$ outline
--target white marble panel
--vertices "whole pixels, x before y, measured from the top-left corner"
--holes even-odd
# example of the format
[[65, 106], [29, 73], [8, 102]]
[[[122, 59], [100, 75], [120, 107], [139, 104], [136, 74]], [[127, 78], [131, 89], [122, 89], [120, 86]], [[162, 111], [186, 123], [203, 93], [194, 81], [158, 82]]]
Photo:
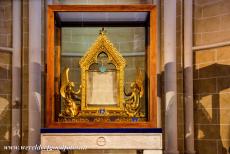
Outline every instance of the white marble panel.
[[121, 134], [115, 133], [111, 134], [107, 133], [93, 134], [95, 133], [88, 134], [70, 133], [66, 134], [58, 133], [57, 134], [51, 133], [45, 133], [47, 134], [42, 134], [41, 139], [41, 145], [44, 146], [62, 146], [64, 145], [68, 147], [69, 146], [74, 146], [79, 148], [94, 149], [145, 149], [149, 150], [152, 149], [157, 149], [161, 150], [162, 148], [162, 134], [158, 133], [141, 133], [135, 134], [137, 133]]

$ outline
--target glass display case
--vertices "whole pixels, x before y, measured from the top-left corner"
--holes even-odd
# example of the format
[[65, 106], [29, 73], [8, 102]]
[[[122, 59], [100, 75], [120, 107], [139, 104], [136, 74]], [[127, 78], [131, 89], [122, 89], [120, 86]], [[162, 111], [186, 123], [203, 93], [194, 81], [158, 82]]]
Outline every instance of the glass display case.
[[155, 49], [156, 39], [156, 11], [154, 6], [150, 5], [97, 5], [99, 6], [81, 5], [57, 6], [53, 5], [48, 7], [47, 52], [46, 106], [45, 119], [47, 128], [148, 128], [152, 128], [156, 127], [156, 103], [156, 53]]

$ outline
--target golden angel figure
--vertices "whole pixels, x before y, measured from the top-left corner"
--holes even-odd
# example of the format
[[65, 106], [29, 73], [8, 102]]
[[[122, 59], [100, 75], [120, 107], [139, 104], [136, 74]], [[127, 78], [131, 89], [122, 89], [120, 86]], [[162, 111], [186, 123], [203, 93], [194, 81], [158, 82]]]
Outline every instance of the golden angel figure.
[[130, 88], [131, 88], [131, 92], [127, 94], [125, 93], [126, 96], [124, 106], [126, 113], [131, 117], [137, 116], [139, 114], [140, 116], [141, 102], [140, 103], [141, 99], [142, 98], [144, 93], [143, 82], [144, 81], [142, 72], [141, 71], [139, 68], [137, 68], [136, 79], [135, 81], [131, 83]]
[[79, 94], [81, 93], [81, 85], [79, 89], [80, 90], [74, 91], [75, 84], [73, 83], [75, 82], [70, 82], [69, 79], [69, 68], [65, 68], [62, 75], [61, 84], [60, 92], [62, 97], [63, 97], [65, 101], [64, 104], [65, 108], [63, 112], [58, 115], [61, 117], [69, 117], [73, 118], [74, 117], [78, 114], [80, 110], [80, 106], [77, 106], [75, 102], [77, 101], [75, 100], [80, 100]]

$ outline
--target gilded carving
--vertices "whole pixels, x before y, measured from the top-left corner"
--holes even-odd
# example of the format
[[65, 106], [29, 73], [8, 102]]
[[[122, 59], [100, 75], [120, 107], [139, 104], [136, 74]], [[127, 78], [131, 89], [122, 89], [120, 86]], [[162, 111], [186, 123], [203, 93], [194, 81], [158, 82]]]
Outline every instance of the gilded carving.
[[141, 116], [140, 114], [141, 105], [140, 101], [143, 96], [144, 92], [143, 83], [143, 75], [140, 69], [138, 68], [137, 67], [136, 80], [130, 84], [131, 92], [127, 94], [124, 94], [128, 97], [125, 99], [125, 103], [124, 105], [126, 113], [131, 117], [138, 116], [136, 115]]
[[69, 81], [69, 77], [68, 72], [69, 74], [69, 68], [65, 68], [63, 72], [62, 77], [60, 92], [63, 99], [65, 100], [64, 105], [64, 111], [62, 111], [59, 115], [59, 117], [70, 117], [72, 118], [76, 116], [79, 112], [80, 107], [74, 103], [78, 100], [80, 100], [79, 94], [81, 93], [81, 86], [78, 91], [74, 91], [75, 84], [74, 83]]
[[82, 91], [81, 110], [100, 110], [101, 106], [89, 106], [87, 103], [87, 92], [86, 92], [88, 84], [87, 79], [89, 75], [89, 68], [92, 64], [99, 63], [98, 61], [98, 57], [101, 53], [105, 53], [108, 57], [108, 63], [110, 63], [114, 65], [116, 70], [116, 75], [118, 83], [118, 93], [117, 98], [118, 102], [116, 106], [106, 106], [104, 107], [106, 111], [117, 110], [123, 111], [124, 95], [124, 69], [126, 65], [126, 61], [122, 56], [120, 53], [113, 45], [109, 40], [106, 35], [104, 30], [101, 30], [99, 36], [95, 42], [86, 53], [84, 57], [80, 60], [81, 76]]

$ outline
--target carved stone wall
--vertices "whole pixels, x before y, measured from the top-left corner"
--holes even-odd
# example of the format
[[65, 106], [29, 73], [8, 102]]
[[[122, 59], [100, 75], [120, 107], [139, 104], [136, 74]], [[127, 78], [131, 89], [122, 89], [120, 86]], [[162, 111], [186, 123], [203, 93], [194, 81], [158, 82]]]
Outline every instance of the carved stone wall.
[[[194, 100], [195, 130], [195, 149], [199, 154], [207, 153], [212, 154], [229, 152], [230, 140], [230, 123], [229, 119], [230, 109], [229, 103], [230, 97], [230, 46], [215, 48], [204, 50], [194, 51]], [[194, 46], [201, 45], [206, 45], [230, 40], [230, 4], [229, 0], [194, 0]], [[12, 78], [11, 74], [12, 66], [11, 54], [2, 50], [0, 53], [0, 140], [0, 146], [10, 144], [11, 128], [11, 83]], [[183, 16], [183, 0], [177, 0], [177, 52], [178, 106], [178, 145], [180, 153], [184, 153], [184, 132], [183, 81]], [[28, 0], [22, 0], [22, 145], [28, 144], [28, 58]], [[82, 52], [86, 51], [89, 45], [96, 37], [99, 29], [80, 31], [85, 34], [84, 38], [78, 36], [79, 30], [73, 30], [69, 28], [63, 30], [63, 51], [77, 51]], [[108, 30], [108, 36], [113, 33], [120, 34], [111, 38], [117, 48], [122, 52], [137, 51], [143, 51], [143, 34], [142, 30], [136, 29], [129, 31], [123, 31], [118, 29], [118, 32]], [[12, 47], [12, 0], [0, 0], [0, 47]], [[135, 4], [152, 3], [152, 1], [146, 0], [67, 0], [54, 0], [54, 4]], [[71, 79], [79, 83], [80, 78], [74, 78], [75, 74], [79, 74], [79, 64], [75, 63], [80, 59], [76, 57], [73, 58], [65, 57], [62, 60], [63, 65], [70, 65], [73, 73], [69, 75]], [[144, 68], [143, 64], [144, 58], [139, 58], [134, 60], [134, 57], [127, 57], [127, 61], [133, 66], [126, 73], [126, 79], [132, 80], [133, 74], [132, 69], [141, 64], [141, 67]], [[101, 153], [123, 153], [123, 151], [112, 151], [108, 150], [100, 151], [83, 151], [88, 154]], [[164, 76], [163, 54], [161, 57], [161, 87], [164, 87], [163, 74]], [[163, 46], [163, 39], [164, 35], [163, 28], [163, 18], [161, 18], [161, 54], [164, 51]], [[162, 126], [164, 129], [164, 95], [162, 95]], [[43, 13], [42, 25], [44, 33], [45, 21], [44, 14]], [[45, 50], [41, 50], [43, 64], [44, 64]], [[161, 17], [163, 17], [163, 1], [161, 1]], [[43, 32], [43, 43], [45, 42], [45, 37]], [[84, 40], [81, 42], [73, 42], [76, 40]], [[45, 86], [44, 79], [41, 87]], [[45, 10], [45, 5], [43, 4], [42, 10]], [[132, 150], [128, 153], [137, 153]], [[125, 43], [124, 40], [131, 40]], [[80, 43], [85, 41], [85, 45]], [[46, 45], [42, 44], [44, 49]]]
[[[12, 144], [11, 143], [11, 111], [12, 105], [11, 107], [12, 87], [12, 54], [8, 51], [0, 50], [0, 153], [6, 153], [6, 154], [10, 153], [9, 151], [5, 151], [3, 150], [3, 146]], [[0, 0], [0, 47], [5, 47], [12, 48], [12, 2], [9, 0]]]
[[[229, 153], [230, 141], [230, 92], [230, 46], [228, 46], [195, 51], [194, 54], [194, 98], [195, 132], [195, 144], [197, 153], [222, 154]], [[230, 1], [226, 0], [194, 0], [194, 46], [203, 45], [209, 45], [209, 44], [222, 42], [230, 40]]]

